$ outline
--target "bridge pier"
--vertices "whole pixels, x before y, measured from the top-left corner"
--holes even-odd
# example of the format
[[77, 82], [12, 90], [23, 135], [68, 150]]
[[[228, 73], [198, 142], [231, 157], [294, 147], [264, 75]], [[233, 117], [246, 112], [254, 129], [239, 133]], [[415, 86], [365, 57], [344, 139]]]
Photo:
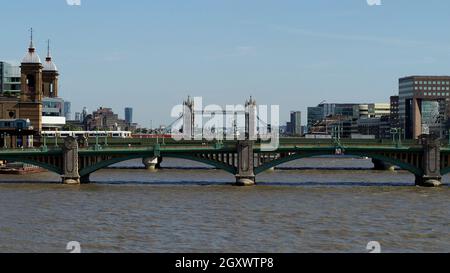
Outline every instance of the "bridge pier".
[[417, 186], [428, 187], [437, 187], [442, 185], [442, 177], [440, 171], [441, 162], [440, 149], [441, 146], [440, 139], [433, 135], [421, 135], [420, 139], [423, 146], [424, 153], [423, 157], [422, 166], [423, 174], [419, 176], [417, 174], [415, 182]]
[[78, 144], [75, 138], [71, 137], [67, 137], [64, 142], [63, 149], [64, 175], [62, 177], [62, 183], [72, 185], [77, 185], [81, 183], [79, 172], [78, 159]]
[[385, 171], [395, 171], [395, 166], [392, 165], [388, 163], [384, 162], [380, 160], [374, 159], [372, 159], [372, 163], [374, 164], [374, 170]]
[[142, 161], [146, 169], [149, 170], [154, 171], [161, 168], [162, 157], [154, 156], [156, 157], [149, 157], [143, 158], [143, 161]]
[[236, 185], [239, 186], [251, 186], [256, 184], [256, 178], [254, 172], [254, 155], [253, 148], [254, 142], [252, 141], [247, 140], [243, 141], [239, 141], [237, 145], [237, 151], [238, 157], [237, 164]]

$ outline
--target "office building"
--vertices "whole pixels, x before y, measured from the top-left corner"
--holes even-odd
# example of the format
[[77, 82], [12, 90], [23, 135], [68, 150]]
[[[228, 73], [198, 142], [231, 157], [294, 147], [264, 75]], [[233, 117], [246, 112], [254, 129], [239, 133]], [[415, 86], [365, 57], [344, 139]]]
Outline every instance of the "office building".
[[[325, 131], [329, 132], [328, 128], [329, 123], [333, 123], [333, 120], [339, 120], [341, 127], [347, 129], [351, 127], [349, 125], [357, 114], [359, 109], [360, 104], [350, 103], [322, 103], [317, 106], [308, 108], [308, 133], [323, 132], [324, 124], [328, 124], [325, 126], [326, 130]], [[345, 135], [350, 135], [352, 130], [348, 129], [350, 130], [345, 132]], [[317, 128], [313, 127], [317, 126]]]
[[353, 111], [353, 117], [354, 119], [367, 118], [380, 118], [384, 116], [389, 116], [390, 114], [390, 103], [374, 103], [370, 104], [363, 104], [355, 105]]
[[0, 94], [6, 96], [14, 96], [16, 97], [20, 95], [21, 89], [21, 75], [20, 66], [16, 65], [6, 62], [0, 62]]
[[307, 112], [308, 110], [307, 121], [307, 129], [309, 133], [311, 129], [315, 124], [316, 124], [322, 120], [323, 120], [325, 116], [324, 113], [324, 108], [319, 106], [315, 107], [308, 107]]
[[64, 104], [64, 115], [66, 119], [67, 120], [71, 120], [71, 102], [67, 101], [65, 101]]
[[125, 108], [125, 120], [128, 124], [132, 124], [133, 122], [133, 109], [134, 108], [129, 107]]
[[411, 76], [399, 79], [399, 120], [400, 126], [404, 131], [406, 138], [411, 139], [417, 139], [423, 133], [429, 133], [434, 134], [440, 137], [447, 135], [446, 129], [446, 125], [448, 118], [447, 111], [448, 103], [450, 99], [450, 76]]
[[300, 136], [304, 133], [302, 131], [301, 116], [301, 112], [299, 111], [294, 111], [290, 113], [290, 120], [287, 124], [287, 133], [292, 136]]

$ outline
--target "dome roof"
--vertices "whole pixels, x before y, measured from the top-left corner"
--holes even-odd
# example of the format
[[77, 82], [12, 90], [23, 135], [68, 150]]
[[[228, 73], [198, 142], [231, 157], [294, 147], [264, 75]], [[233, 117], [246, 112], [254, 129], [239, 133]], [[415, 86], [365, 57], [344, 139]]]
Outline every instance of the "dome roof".
[[41, 62], [41, 60], [38, 55], [35, 51], [35, 48], [31, 47], [30, 47], [26, 55], [23, 57], [22, 62], [23, 63], [33, 63], [40, 64]]
[[58, 71], [58, 70], [51, 57], [47, 57], [45, 62], [43, 64], [43, 71]]

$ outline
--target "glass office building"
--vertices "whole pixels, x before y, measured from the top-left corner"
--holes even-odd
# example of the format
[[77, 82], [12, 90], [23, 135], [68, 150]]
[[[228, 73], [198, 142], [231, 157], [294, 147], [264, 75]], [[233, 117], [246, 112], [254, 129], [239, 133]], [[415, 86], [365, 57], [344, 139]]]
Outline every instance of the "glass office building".
[[17, 96], [20, 95], [21, 87], [21, 75], [20, 66], [5, 62], [0, 62], [0, 94], [5, 95]]

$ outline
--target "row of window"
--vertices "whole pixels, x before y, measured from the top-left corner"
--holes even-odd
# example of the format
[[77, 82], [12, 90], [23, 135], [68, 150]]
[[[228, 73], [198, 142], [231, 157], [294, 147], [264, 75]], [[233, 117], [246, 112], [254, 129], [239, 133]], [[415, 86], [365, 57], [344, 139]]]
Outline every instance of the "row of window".
[[427, 96], [450, 96], [450, 93], [448, 92], [442, 92], [444, 93], [438, 92], [424, 92], [424, 95]]
[[415, 81], [416, 86], [417, 85], [421, 84], [420, 85], [424, 84], [425, 85], [449, 85], [450, 83], [450, 81]]
[[449, 91], [450, 89], [450, 87], [435, 87], [419, 86], [415, 86], [415, 90], [424, 90], [428, 91], [426, 90], [433, 91]]

